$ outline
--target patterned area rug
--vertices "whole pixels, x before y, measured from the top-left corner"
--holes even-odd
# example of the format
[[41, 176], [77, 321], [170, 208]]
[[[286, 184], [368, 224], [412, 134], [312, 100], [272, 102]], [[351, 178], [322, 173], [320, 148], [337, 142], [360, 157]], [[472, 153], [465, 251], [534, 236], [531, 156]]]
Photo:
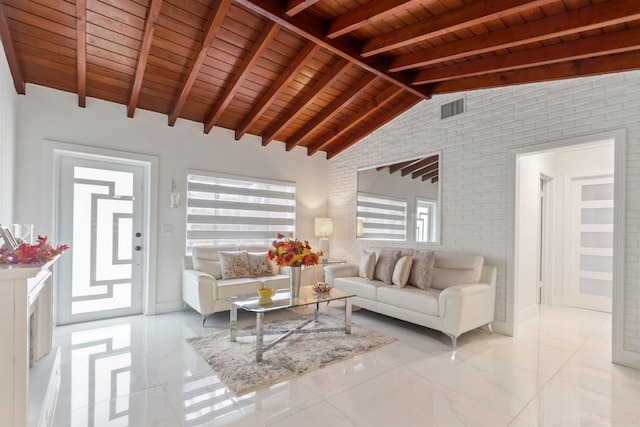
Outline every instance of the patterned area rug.
[[[261, 362], [255, 362], [255, 336], [239, 336], [236, 342], [229, 342], [229, 331], [217, 332], [206, 336], [190, 338], [186, 340], [194, 349], [211, 367], [226, 386], [238, 396], [285, 380], [300, 374], [314, 370], [335, 362], [393, 342], [394, 338], [358, 325], [353, 324], [351, 336], [341, 331], [302, 333], [294, 334], [265, 352]], [[303, 329], [310, 329], [344, 327], [344, 316], [322, 315], [318, 323], [310, 323]], [[291, 329], [300, 323], [300, 319], [266, 322], [267, 329], [280, 331], [276, 334], [265, 335], [265, 344], [278, 337], [281, 330]], [[244, 328], [239, 333], [250, 333], [254, 328]]]

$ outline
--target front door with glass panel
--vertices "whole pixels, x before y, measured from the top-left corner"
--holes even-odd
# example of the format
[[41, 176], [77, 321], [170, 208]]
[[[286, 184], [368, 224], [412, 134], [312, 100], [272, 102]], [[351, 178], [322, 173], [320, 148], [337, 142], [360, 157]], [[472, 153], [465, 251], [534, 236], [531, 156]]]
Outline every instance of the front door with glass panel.
[[60, 240], [71, 246], [71, 256], [61, 256], [59, 270], [57, 316], [58, 325], [142, 313], [142, 250], [143, 210], [142, 206], [144, 167], [119, 161], [87, 159], [64, 155], [58, 158], [59, 182], [58, 189], [59, 201], [57, 222]]

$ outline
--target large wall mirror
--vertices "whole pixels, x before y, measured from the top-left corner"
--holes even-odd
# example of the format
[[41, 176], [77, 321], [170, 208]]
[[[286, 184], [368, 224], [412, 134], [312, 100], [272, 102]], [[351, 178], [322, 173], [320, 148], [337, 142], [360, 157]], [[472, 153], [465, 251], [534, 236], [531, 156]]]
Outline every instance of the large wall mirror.
[[358, 170], [357, 185], [357, 221], [356, 234], [358, 239], [385, 240], [434, 243], [440, 241], [440, 153], [433, 153], [422, 156]]

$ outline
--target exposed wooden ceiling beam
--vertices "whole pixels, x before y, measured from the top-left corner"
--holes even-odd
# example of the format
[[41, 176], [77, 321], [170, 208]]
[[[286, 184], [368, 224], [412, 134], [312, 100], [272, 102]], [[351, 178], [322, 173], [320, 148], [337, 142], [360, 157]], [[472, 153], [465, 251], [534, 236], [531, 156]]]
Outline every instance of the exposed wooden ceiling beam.
[[292, 137], [287, 140], [286, 146], [286, 150], [289, 151], [293, 148], [298, 145], [311, 133], [316, 129], [329, 121], [342, 109], [350, 104], [362, 91], [367, 89], [376, 81], [377, 77], [371, 74], [366, 74], [363, 78], [359, 80], [345, 92], [332, 102], [318, 114], [317, 114], [296, 132]]
[[335, 55], [347, 60], [369, 72], [381, 77], [391, 83], [399, 86], [411, 93], [423, 99], [430, 99], [431, 94], [421, 88], [413, 86], [406, 76], [389, 73], [383, 65], [383, 61], [373, 58], [364, 58], [359, 54], [360, 48], [356, 42], [347, 38], [329, 39], [324, 35], [325, 30], [323, 22], [301, 14], [293, 18], [286, 16], [278, 6], [278, 2], [263, 0], [233, 0], [238, 4], [261, 15], [270, 20], [278, 23], [298, 35], [318, 44]]
[[640, 28], [599, 35], [598, 37], [592, 37], [570, 41], [560, 44], [530, 49], [502, 55], [483, 58], [471, 61], [419, 72], [414, 79], [414, 84], [424, 84], [444, 80], [448, 80], [543, 65], [566, 61], [625, 52], [640, 49]]
[[342, 142], [331, 147], [327, 152], [327, 159], [330, 159], [373, 132], [421, 101], [422, 99], [412, 94], [401, 93], [394, 98], [402, 98], [400, 102], [395, 106], [379, 116], [376, 122], [365, 128], [361, 131], [352, 135], [347, 139], [343, 139]]
[[128, 109], [127, 113], [128, 117], [133, 118], [137, 105], [144, 76], [150, 50], [153, 38], [153, 34], [163, 0], [152, 0], [149, 8], [139, 53], [130, 98], [128, 105]]
[[406, 7], [406, 3], [412, 2], [416, 0], [373, 0], [348, 13], [342, 15], [332, 21], [329, 25], [327, 33], [327, 37], [331, 39], [335, 38], [356, 30], [368, 24], [377, 19], [381, 19], [394, 13], [397, 9]]
[[261, 117], [271, 104], [286, 88], [298, 75], [301, 71], [320, 49], [320, 47], [314, 43], [308, 42], [298, 54], [292, 63], [282, 72], [277, 80], [254, 106], [235, 131], [235, 139], [239, 140], [257, 120]]
[[178, 99], [169, 117], [169, 127], [174, 125], [182, 110], [203, 64], [207, 56], [208, 49], [211, 45], [231, 3], [231, 0], [217, 0], [217, 8], [214, 7], [212, 14], [203, 31], [203, 41], [197, 57], [192, 65], [187, 78], [183, 86]]
[[410, 161], [406, 161], [393, 164], [388, 166], [389, 170], [389, 174], [393, 174], [414, 163], [414, 160], [408, 160]]
[[615, 2], [616, 7], [612, 7], [611, 2], [600, 3], [595, 5], [581, 8], [562, 14], [484, 34], [468, 39], [433, 47], [429, 49], [396, 57], [390, 61], [389, 70], [395, 72], [419, 67], [507, 48], [540, 41], [626, 22], [640, 18], [640, 9], [636, 0], [620, 0]]
[[435, 169], [429, 173], [422, 175], [421, 179], [424, 181], [431, 180], [432, 183], [434, 183], [438, 181], [439, 173], [439, 169]]
[[204, 128], [205, 133], [209, 133], [216, 124], [244, 81], [264, 52], [280, 30], [281, 26], [270, 21], [262, 30], [258, 39], [252, 46], [250, 51], [236, 71], [232, 75], [232, 79], [226, 86], [223, 93], [219, 98], [205, 123]]
[[13, 44], [12, 38], [10, 33], [6, 16], [4, 10], [4, 0], [0, 0], [0, 36], [9, 67], [13, 80], [16, 93], [24, 95], [26, 92], [26, 86]]
[[438, 169], [439, 162], [438, 164], [437, 160], [436, 162], [432, 163], [427, 166], [415, 171], [415, 172], [411, 173], [412, 180], [434, 171]]
[[323, 78], [316, 82], [307, 93], [298, 100], [291, 108], [284, 112], [281, 118], [262, 135], [262, 145], [265, 146], [286, 126], [293, 121], [302, 110], [309, 105], [318, 94], [341, 77], [342, 73], [351, 65], [348, 60], [342, 59], [331, 68], [331, 71], [326, 73]]
[[87, 76], [86, 61], [86, 0], [76, 0], [76, 31], [77, 73], [77, 84], [78, 102], [79, 106], [84, 108], [86, 105], [86, 80]]
[[438, 162], [438, 155], [433, 155], [416, 162], [406, 167], [401, 169], [401, 176], [405, 176], [413, 172], [422, 168], [427, 167], [433, 164]]
[[391, 86], [383, 92], [358, 110], [354, 115], [344, 122], [333, 132], [326, 138], [307, 147], [309, 155], [312, 155], [324, 148], [332, 143], [365, 119], [373, 114], [376, 110], [384, 105], [402, 90], [402, 89], [396, 86]]
[[288, 0], [285, 8], [285, 12], [287, 16], [293, 16], [312, 6], [320, 0]]
[[443, 82], [429, 84], [433, 89], [435, 93], [439, 94], [520, 84], [589, 76], [640, 69], [640, 50], [626, 53], [604, 56], [587, 60], [579, 60], [524, 69]]
[[383, 53], [387, 51], [423, 41], [440, 36], [512, 14], [518, 13], [558, 1], [556, 0], [494, 0], [490, 1], [478, 0], [474, 3], [463, 6], [450, 12], [437, 15], [431, 18], [385, 34], [375, 37], [364, 42], [362, 49], [362, 56], [366, 57]]

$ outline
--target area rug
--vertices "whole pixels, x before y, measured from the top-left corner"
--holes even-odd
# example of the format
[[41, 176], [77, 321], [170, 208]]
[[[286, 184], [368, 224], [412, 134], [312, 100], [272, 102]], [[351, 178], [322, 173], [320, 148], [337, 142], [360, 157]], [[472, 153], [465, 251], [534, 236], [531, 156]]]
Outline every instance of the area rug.
[[[352, 323], [352, 334], [348, 335], [341, 331], [302, 333], [292, 335], [264, 353], [263, 361], [255, 362], [255, 335], [238, 336], [237, 342], [229, 342], [229, 331], [221, 331], [205, 336], [189, 338], [186, 340], [194, 349], [211, 367], [226, 386], [238, 396], [282, 381], [344, 359], [393, 342], [395, 338], [383, 334]], [[266, 328], [277, 333], [265, 334], [264, 340], [265, 344], [278, 337], [283, 330], [291, 329], [300, 323], [300, 319], [266, 322]], [[318, 322], [307, 325], [304, 329], [310, 329], [344, 327], [344, 316], [323, 315]], [[253, 328], [240, 329], [240, 334], [250, 334]]]

